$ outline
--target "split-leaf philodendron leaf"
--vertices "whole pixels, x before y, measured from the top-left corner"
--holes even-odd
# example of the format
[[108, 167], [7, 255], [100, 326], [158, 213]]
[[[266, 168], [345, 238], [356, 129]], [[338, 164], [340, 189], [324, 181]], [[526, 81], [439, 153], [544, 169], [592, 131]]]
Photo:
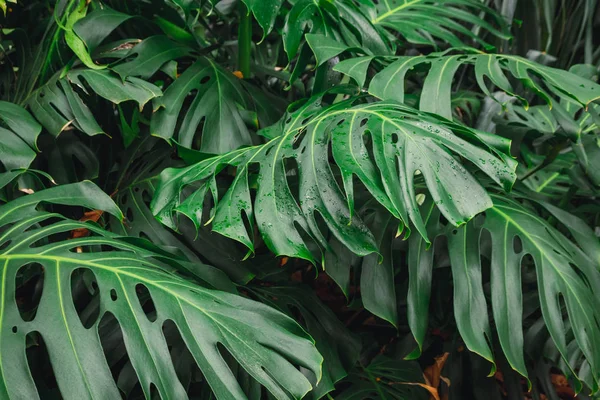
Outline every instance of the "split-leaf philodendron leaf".
[[[264, 145], [245, 148], [206, 160], [186, 168], [165, 170], [153, 202], [153, 212], [165, 224], [175, 228], [174, 214], [181, 213], [200, 224], [202, 220], [202, 204], [209, 193], [216, 205], [211, 216], [213, 230], [240, 242], [254, 250], [252, 227], [256, 224], [266, 243], [275, 254], [314, 260], [301, 235], [305, 232], [324, 248], [328, 247], [317, 222], [317, 213], [341, 242], [359, 256], [379, 251], [371, 232], [354, 212], [353, 180], [356, 176], [377, 200], [397, 218], [415, 227], [420, 234], [427, 238], [422, 216], [419, 211], [414, 186], [415, 179], [423, 179], [444, 216], [455, 225], [460, 225], [491, 206], [492, 202], [486, 191], [456, 157], [463, 157], [505, 189], [510, 189], [515, 178], [514, 172], [515, 162], [508, 154], [508, 142], [467, 128], [394, 102], [356, 103], [356, 98], [323, 108], [320, 97], [315, 97], [295, 111], [291, 111], [277, 124], [261, 132], [269, 141]], [[236, 174], [227, 192], [221, 198], [217, 192], [215, 178], [228, 165], [236, 168]], [[298, 176], [300, 181], [297, 199], [291, 191], [286, 175], [291, 167]], [[330, 149], [341, 174], [342, 186], [338, 184], [328, 162]], [[180, 198], [180, 190], [191, 184], [198, 185], [198, 189], [185, 199]], [[253, 201], [250, 186], [250, 179], [256, 179], [257, 192]], [[245, 227], [244, 217], [248, 218], [250, 230]], [[297, 167], [290, 166], [295, 160]]]
[[[372, 77], [368, 86], [369, 93], [383, 100], [394, 100], [403, 102], [405, 97], [405, 79], [408, 73], [420, 66], [429, 66], [420, 97], [420, 110], [435, 113], [452, 120], [451, 104], [452, 82], [459, 68], [466, 65], [474, 66], [475, 77], [480, 89], [489, 96], [494, 98], [488, 85], [487, 80], [506, 93], [516, 96], [528, 106], [527, 100], [516, 93], [507, 76], [507, 73], [520, 80], [526, 88], [542, 98], [551, 108], [559, 106], [553, 98], [568, 98], [584, 106], [600, 98], [600, 85], [590, 80], [570, 72], [545, 66], [518, 56], [499, 54], [465, 54], [447, 55], [443, 53], [435, 53], [425, 56], [386, 57], [386, 66]], [[357, 57], [340, 62], [335, 69], [352, 77], [362, 86], [366, 81], [366, 69], [375, 57]]]
[[[61, 393], [65, 399], [98, 398], [121, 398], [105, 358], [98, 327], [103, 315], [112, 314], [122, 330], [127, 352], [145, 394], [149, 398], [152, 384], [163, 398], [188, 398], [176, 374], [163, 333], [165, 321], [173, 321], [204, 377], [218, 398], [233, 399], [244, 397], [243, 391], [221, 353], [225, 349], [255, 379], [279, 399], [300, 398], [311, 389], [311, 382], [296, 368], [300, 365], [312, 373], [314, 383], [320, 379], [322, 358], [309, 335], [292, 319], [264, 305], [224, 291], [206, 288], [178, 274], [176, 270], [191, 272], [211, 286], [232, 290], [222, 272], [202, 264], [189, 265], [143, 243], [123, 239], [94, 225], [64, 218], [60, 214], [37, 210], [45, 202], [103, 210], [119, 218], [121, 212], [111, 199], [90, 182], [59, 186], [26, 196], [0, 207], [0, 262], [2, 266], [0, 308], [0, 392], [2, 398], [27, 399], [39, 398], [26, 358], [26, 336], [35, 331], [44, 339]], [[43, 269], [43, 288], [35, 316], [23, 318], [15, 298], [16, 280], [35, 264]], [[92, 291], [98, 296], [99, 315], [85, 326], [73, 303], [71, 281], [74, 273], [81, 269], [89, 271], [94, 282]], [[155, 315], [148, 315], [139, 299], [140, 287], [145, 287], [155, 307]], [[86, 228], [92, 235], [69, 240], [52, 241], [48, 239]]]
[[[567, 364], [572, 361], [567, 347], [568, 333], [562, 315], [567, 317], [578, 347], [589, 364], [592, 376], [599, 377], [600, 349], [592, 343], [599, 343], [600, 323], [599, 302], [596, 294], [600, 289], [600, 261], [589, 256], [534, 212], [516, 201], [503, 196], [492, 195], [493, 204], [480, 219], [475, 219], [462, 227], [440, 226], [439, 213], [432, 201], [424, 203], [423, 210], [428, 216], [428, 227], [432, 237], [447, 236], [454, 286], [454, 308], [459, 331], [468, 348], [493, 363], [494, 357], [488, 341], [492, 338], [488, 315], [488, 305], [482, 284], [482, 256], [490, 259], [491, 285], [491, 304], [495, 328], [503, 351], [511, 367], [524, 376], [528, 375], [523, 353], [523, 339], [522, 316], [523, 309], [522, 278], [522, 263], [525, 256], [531, 257], [535, 265], [540, 307], [544, 322], [558, 350]], [[408, 300], [409, 308], [409, 323], [418, 343], [422, 345], [427, 325], [423, 316], [428, 313], [434, 252], [419, 236], [410, 237], [409, 262], [410, 279]], [[565, 212], [548, 205], [569, 229], [582, 230], [581, 221]], [[590, 247], [590, 254], [594, 255], [597, 247]], [[576, 367], [571, 364], [572, 373], [577, 376]]]

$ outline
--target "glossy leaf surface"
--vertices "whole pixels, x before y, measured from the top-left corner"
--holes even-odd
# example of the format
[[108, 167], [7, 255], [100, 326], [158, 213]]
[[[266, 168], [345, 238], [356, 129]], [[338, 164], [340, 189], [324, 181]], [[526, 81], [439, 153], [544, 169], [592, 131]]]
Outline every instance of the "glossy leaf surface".
[[[150, 396], [151, 383], [164, 398], [186, 398], [186, 394], [176, 374], [163, 334], [163, 323], [168, 320], [174, 322], [205, 378], [219, 398], [244, 398], [241, 387], [219, 351], [219, 345], [231, 353], [245, 370], [279, 399], [301, 398], [311, 387], [309, 382], [295, 367], [300, 364], [313, 374], [316, 381], [320, 378], [322, 359], [309, 335], [290, 318], [262, 304], [225, 292], [205, 288], [177, 274], [171, 265], [178, 265], [177, 259], [169, 259], [168, 253], [150, 251], [147, 244], [123, 240], [97, 226], [63, 218], [60, 214], [35, 210], [41, 202], [75, 205], [104, 210], [119, 217], [120, 211], [110, 198], [89, 182], [79, 184], [59, 186], [24, 197], [0, 208], [1, 244], [0, 261], [2, 265], [0, 312], [0, 370], [1, 374], [0, 391], [7, 398], [39, 398], [25, 358], [25, 335], [37, 331], [47, 344], [51, 362], [62, 394], [67, 399], [121, 397], [106, 362], [98, 332], [98, 324], [103, 314], [110, 313], [117, 319], [123, 334], [128, 355], [146, 396]], [[36, 263], [43, 267], [44, 286], [35, 317], [28, 321], [22, 319], [15, 301], [15, 278], [23, 266]], [[70, 287], [72, 274], [82, 268], [91, 271], [98, 288], [100, 316], [89, 329], [83, 326], [74, 306]], [[223, 275], [211, 267], [195, 264], [194, 272], [210, 284], [222, 287]], [[156, 309], [155, 320], [149, 320], [136, 293], [140, 286], [146, 287]], [[82, 228], [92, 232], [92, 236], [60, 241], [47, 241], [51, 238]], [[101, 246], [110, 246], [114, 251], [102, 251]]]
[[[414, 184], [415, 176], [422, 175], [442, 213], [454, 224], [460, 225], [492, 205], [486, 192], [470, 173], [451, 154], [457, 154], [469, 160], [498, 183], [508, 189], [514, 180], [514, 162], [506, 153], [507, 143], [394, 102], [382, 102], [353, 105], [355, 99], [323, 108], [318, 97], [313, 99], [283, 118], [280, 123], [261, 132], [270, 141], [264, 145], [245, 148], [206, 160], [186, 168], [165, 170], [152, 205], [154, 214], [165, 224], [174, 227], [173, 213], [182, 213], [199, 225], [201, 221], [201, 207], [207, 194], [211, 194], [217, 205], [211, 215], [213, 230], [236, 240], [253, 249], [253, 239], [244, 225], [242, 214], [247, 215], [251, 228], [255, 221], [267, 245], [277, 254], [314, 260], [301, 236], [300, 228], [324, 248], [328, 245], [317, 225], [316, 214], [321, 216], [338, 239], [359, 256], [378, 251], [373, 236], [362, 221], [354, 213], [353, 176], [358, 177], [376, 199], [396, 217], [406, 223], [412, 223], [421, 235], [427, 236], [415, 197]], [[238, 168], [236, 175], [227, 192], [219, 199], [215, 186], [215, 177], [228, 165]], [[292, 193], [286, 179], [286, 170], [291, 159], [296, 159], [300, 183], [298, 201]], [[344, 193], [335, 180], [328, 163], [328, 148], [341, 172]], [[180, 189], [194, 183], [200, 187], [185, 199], [180, 198]], [[252, 202], [248, 180], [255, 175], [257, 183], [256, 199]], [[280, 235], [281, 228], [287, 233], [287, 238]], [[260, 167], [258, 173], [254, 172], [254, 164]]]

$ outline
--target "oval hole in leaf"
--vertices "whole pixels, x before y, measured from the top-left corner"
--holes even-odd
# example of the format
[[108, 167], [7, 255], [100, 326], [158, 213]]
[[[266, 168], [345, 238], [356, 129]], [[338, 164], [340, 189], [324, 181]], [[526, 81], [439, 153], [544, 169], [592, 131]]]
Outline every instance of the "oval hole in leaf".
[[51, 364], [47, 348], [43, 338], [37, 331], [28, 333], [25, 339], [27, 344], [26, 356], [29, 368], [40, 398], [61, 398], [55, 374]]
[[[363, 145], [364, 145], [370, 161], [375, 167], [377, 165], [375, 161], [374, 152], [373, 154], [372, 138], [371, 133], [372, 132], [367, 129], [363, 133], [362, 137], [363, 141]], [[397, 164], [397, 159], [396, 162]]]
[[8, 240], [4, 242], [5, 243], [0, 244], [0, 251], [2, 251], [9, 247], [12, 242], [12, 240]]
[[134, 218], [133, 214], [133, 211], [129, 206], [126, 210], [126, 217], [128, 222], [132, 223]]
[[516, 254], [518, 254], [522, 252], [523, 250], [523, 246], [520, 237], [515, 235], [513, 238], [513, 249]]
[[71, 273], [71, 288], [72, 300], [77, 313], [83, 326], [87, 329], [91, 328], [97, 321], [100, 313], [100, 292], [95, 275], [89, 268], [78, 268]]
[[16, 286], [15, 295], [15, 299], [21, 318], [26, 322], [31, 321], [35, 318], [43, 291], [44, 281], [44, 268], [38, 263], [31, 263], [22, 266], [17, 272], [15, 282]]
[[145, 314], [149, 321], [152, 322], [156, 321], [157, 317], [157, 311], [154, 302], [150, 293], [148, 289], [145, 285], [141, 284], [137, 284], [135, 288], [136, 295]]
[[160, 399], [161, 397], [159, 391], [157, 387], [154, 383], [151, 383], [150, 386], [150, 398], [153, 399]]
[[[100, 343], [103, 350], [104, 356], [111, 371], [112, 376], [115, 382], [119, 382], [119, 388], [124, 391], [121, 382], [120, 375], [126, 375], [122, 372], [126, 366], [131, 364], [124, 341], [122, 330], [118, 321], [111, 312], [106, 312], [102, 317], [98, 325], [98, 332], [100, 339]], [[134, 382], [129, 386], [132, 388], [137, 384], [137, 376]]]
[[299, 208], [301, 203], [300, 201], [299, 188], [298, 164], [296, 158], [287, 158], [283, 160], [285, 168], [286, 174], [285, 173], [287, 183], [292, 196], [296, 202]]
[[307, 130], [308, 129], [304, 128], [299, 131], [294, 138], [293, 144], [292, 147], [295, 150], [299, 148], [303, 141], [306, 134]]
[[200, 370], [192, 355], [186, 345], [176, 324], [171, 320], [165, 320], [162, 328], [164, 336], [168, 346], [172, 362], [175, 368], [175, 371], [182, 385], [187, 390], [194, 379], [202, 375]]

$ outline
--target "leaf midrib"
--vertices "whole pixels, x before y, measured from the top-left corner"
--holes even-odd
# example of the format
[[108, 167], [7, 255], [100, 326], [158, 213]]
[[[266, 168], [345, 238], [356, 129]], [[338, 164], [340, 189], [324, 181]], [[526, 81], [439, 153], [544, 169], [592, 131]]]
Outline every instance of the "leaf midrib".
[[[401, 10], [423, 1], [424, 0], [414, 0], [403, 3], [402, 5], [401, 5], [393, 9], [390, 9], [373, 20], [372, 21], [373, 24], [377, 24], [381, 21]], [[387, 1], [386, 4], [387, 6]]]

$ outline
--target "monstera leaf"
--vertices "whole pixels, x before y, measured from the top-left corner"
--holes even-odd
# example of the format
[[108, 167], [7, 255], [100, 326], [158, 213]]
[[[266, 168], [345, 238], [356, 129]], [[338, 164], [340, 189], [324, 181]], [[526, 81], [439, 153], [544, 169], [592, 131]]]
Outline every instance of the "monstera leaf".
[[[163, 398], [187, 398], [186, 393], [178, 378], [163, 333], [163, 326], [168, 320], [174, 323], [203, 375], [217, 397], [230, 399], [246, 397], [224, 359], [221, 350], [230, 353], [246, 372], [279, 399], [301, 398], [312, 386], [296, 366], [306, 368], [315, 382], [320, 378], [322, 359], [308, 334], [290, 318], [262, 304], [225, 292], [206, 288], [178, 274], [177, 270], [192, 274], [213, 286], [233, 290], [221, 272], [199, 263], [187, 264], [166, 252], [153, 249], [149, 242], [120, 238], [95, 225], [66, 219], [59, 214], [37, 210], [44, 203], [55, 203], [104, 210], [120, 218], [120, 211], [110, 198], [89, 182], [77, 184], [60, 186], [20, 198], [0, 207], [0, 263], [2, 267], [0, 311], [0, 392], [3, 398], [39, 398], [26, 358], [26, 335], [35, 331], [44, 339], [59, 388], [64, 398], [121, 398], [105, 358], [99, 332], [99, 322], [103, 315], [111, 314], [118, 321], [128, 355], [146, 397], [150, 398], [152, 385]], [[15, 298], [16, 284], [31, 265], [39, 265], [43, 278], [43, 288], [35, 315], [23, 315]], [[85, 325], [74, 305], [71, 286], [73, 274], [82, 269], [92, 276], [90, 286], [97, 296], [99, 316]], [[80, 233], [70, 240], [59, 239], [74, 231]], [[152, 315], [147, 310], [145, 302], [151, 302], [156, 310]], [[139, 293], [146, 291], [147, 297], [143, 304]]]
[[315, 340], [318, 348], [324, 358], [323, 369], [323, 377], [317, 386], [310, 394], [315, 399], [319, 399], [335, 389], [334, 385], [343, 378], [347, 376], [349, 371], [356, 363], [360, 354], [360, 341], [352, 334], [348, 330], [330, 309], [322, 303], [313, 292], [304, 287], [281, 284], [275, 284], [274, 286], [250, 288], [251, 292], [263, 302], [291, 316], [296, 312], [300, 314], [307, 330]]
[[[120, 205], [126, 218], [124, 221], [114, 217], [110, 218], [110, 230], [124, 235], [145, 238], [158, 245], [168, 246], [182, 253], [186, 259], [192, 262], [200, 262], [197, 252], [216, 267], [221, 269], [237, 282], [246, 283], [252, 279], [254, 275], [250, 272], [242, 262], [246, 252], [239, 249], [231, 248], [229, 241], [220, 235], [211, 233], [207, 227], [201, 227], [197, 232], [191, 223], [180, 227], [184, 236], [180, 237], [155, 219], [150, 209], [150, 203], [159, 180], [159, 174], [165, 168], [179, 164], [172, 159], [168, 144], [157, 138], [147, 136], [133, 144], [131, 149], [124, 155], [124, 165], [129, 166], [122, 173], [114, 198], [116, 203]], [[183, 240], [188, 241], [186, 245]]]
[[[492, 10], [476, 0], [446, 0], [441, 2], [429, 0], [388, 0], [382, 1], [362, 0], [358, 1], [340, 0], [332, 2], [318, 2], [310, 0], [301, 0], [295, 3], [287, 15], [283, 31], [284, 48], [290, 60], [296, 56], [301, 45], [304, 33], [317, 34], [328, 42], [359, 50], [364, 53], [375, 56], [392, 55], [396, 41], [391, 33], [398, 33], [411, 43], [437, 46], [438, 42], [447, 43], [455, 47], [463, 47], [469, 45], [464, 41], [465, 37], [488, 48], [492, 47], [469, 27], [482, 28], [489, 33], [500, 38], [507, 39], [511, 36], [506, 31], [507, 22]], [[496, 24], [491, 24], [475, 13], [480, 13], [495, 20]], [[318, 59], [318, 52], [323, 50], [323, 46], [311, 46]], [[300, 51], [300, 59], [304, 55]]]
[[[559, 105], [551, 110], [544, 106], [537, 106], [526, 109], [522, 107], [509, 105], [502, 117], [498, 119], [498, 127], [504, 132], [514, 131], [514, 127], [523, 127], [527, 132], [551, 138], [557, 135], [569, 138], [568, 143], [572, 151], [566, 155], [575, 159], [569, 161], [571, 165], [562, 166], [572, 170], [574, 166], [579, 166], [596, 187], [600, 185], [600, 165], [598, 161], [598, 135], [600, 131], [600, 104], [590, 104], [587, 108], [570, 100], [562, 99]], [[552, 165], [557, 158], [565, 158], [564, 151], [561, 155], [549, 154], [540, 165], [545, 168], [549, 163], [550, 169], [557, 169], [558, 165]], [[589, 185], [579, 183], [580, 191]], [[558, 177], [553, 175], [552, 179]]]
[[[438, 42], [446, 43], [454, 47], [462, 47], [469, 44], [460, 37], [465, 37], [488, 48], [492, 46], [482, 39], [481, 28], [495, 36], [504, 39], [510, 38], [506, 28], [509, 21], [503, 21], [499, 15], [479, 1], [475, 0], [445, 0], [441, 1], [429, 0], [393, 0], [371, 1], [367, 0], [360, 2], [365, 12], [371, 19], [374, 25], [384, 27], [401, 35], [409, 42], [416, 44], [437, 46]], [[491, 24], [484, 19], [481, 15], [495, 20], [495, 25]]]
[[[246, 122], [256, 121], [253, 99], [238, 78], [207, 58], [201, 58], [182, 73], [165, 91], [164, 96], [155, 100], [151, 126], [151, 134], [168, 139], [174, 139], [181, 145], [189, 148], [193, 147], [205, 152], [218, 154], [238, 148], [239, 146], [253, 144]], [[193, 99], [187, 110], [183, 108], [184, 102], [191, 92]], [[194, 143], [199, 127], [202, 133], [201, 142]]]
[[[168, 169], [164, 171], [152, 205], [154, 214], [166, 225], [175, 227], [174, 213], [182, 213], [200, 225], [202, 221], [202, 203], [209, 192], [216, 205], [211, 219], [213, 230], [242, 243], [252, 251], [254, 247], [252, 233], [255, 220], [265, 242], [274, 253], [314, 260], [302, 237], [305, 232], [324, 248], [328, 247], [317, 221], [318, 217], [323, 219], [329, 228], [342, 243], [358, 255], [366, 255], [378, 250], [373, 235], [354, 213], [353, 180], [355, 176], [365, 185], [375, 199], [406, 224], [412, 223], [423, 236], [427, 236], [415, 196], [414, 183], [416, 179], [423, 179], [441, 211], [453, 224], [460, 225], [492, 205], [490, 198], [475, 178], [452, 154], [463, 157], [508, 190], [514, 180], [515, 163], [508, 154], [508, 142], [464, 127], [394, 102], [383, 102], [356, 104], [360, 99], [354, 98], [326, 107], [321, 106], [321, 97], [317, 96], [283, 118], [280, 123], [260, 132], [270, 141], [264, 145], [244, 148], [205, 160], [184, 169]], [[215, 177], [228, 165], [236, 168], [236, 174], [227, 191], [221, 198], [217, 192]], [[330, 148], [336, 165], [340, 169], [345, 195], [340, 188], [330, 166], [328, 153]], [[287, 181], [290, 174], [298, 174], [300, 191], [294, 196]], [[181, 188], [194, 184], [197, 189], [185, 199], [180, 198]], [[253, 201], [250, 187], [251, 183], [258, 189]], [[245, 226], [244, 216], [248, 217], [249, 227]]]
[[[252, 13], [263, 31], [263, 38], [272, 30], [277, 16], [284, 1], [282, 0], [242, 0], [248, 9], [248, 13]], [[186, 17], [189, 17], [192, 10], [201, 8], [204, 2], [199, 0], [169, 0], [167, 1], [183, 11]], [[231, 2], [220, 0], [209, 0], [210, 6], [211, 8], [219, 5], [219, 3], [229, 3]], [[195, 22], [197, 18], [191, 18]]]
[[334, 237], [330, 239], [331, 250], [325, 254], [325, 268], [328, 275], [336, 282], [347, 298], [351, 298], [351, 278], [356, 283], [360, 282], [360, 295], [363, 306], [370, 312], [395, 326], [398, 325], [397, 295], [396, 297], [394, 262], [392, 247], [398, 227], [398, 221], [380, 204], [370, 201], [358, 211], [359, 215], [364, 215], [364, 221], [373, 234], [380, 254], [374, 253], [362, 258], [357, 257], [346, 248]]
[[[490, 97], [494, 97], [486, 83], [486, 78], [499, 89], [520, 99], [527, 108], [528, 102], [516, 93], [506, 75], [508, 73], [522, 82], [524, 86], [546, 101], [551, 108], [556, 111], [558, 118], [566, 118], [567, 108], [571, 108], [571, 115], [578, 111], [572, 107], [567, 107], [566, 101], [575, 102], [581, 107], [586, 107], [589, 103], [600, 99], [600, 85], [590, 80], [570, 72], [545, 66], [518, 56], [499, 54], [464, 54], [448, 55], [444, 53], [436, 53], [425, 56], [415, 56], [387, 57], [386, 60], [394, 60], [374, 76], [368, 86], [369, 93], [381, 99], [404, 102], [405, 90], [404, 84], [407, 73], [415, 68], [425, 65], [430, 67], [424, 82], [420, 99], [420, 110], [436, 113], [449, 119], [452, 119], [451, 94], [453, 89], [452, 82], [457, 70], [463, 65], [473, 65], [476, 79], [481, 90]], [[366, 70], [374, 57], [359, 57], [340, 62], [335, 69], [352, 77], [361, 85], [365, 83]], [[565, 98], [559, 105], [552, 97]], [[538, 79], [544, 82], [539, 84]]]
[[63, 78], [55, 77], [33, 94], [28, 104], [34, 116], [52, 135], [57, 136], [67, 127], [71, 125], [78, 130], [90, 135], [105, 133], [94, 117], [90, 109], [72, 86], [78, 87], [83, 93], [90, 94], [88, 87], [93, 93], [115, 104], [132, 100], [138, 103], [141, 110], [148, 101], [163, 94], [157, 86], [136, 77], [129, 77], [123, 80], [117, 75], [109, 70], [73, 69]]
[[[578, 348], [589, 364], [591, 374], [597, 382], [600, 377], [600, 349], [595, 345], [600, 339], [600, 307], [596, 294], [600, 288], [600, 262], [579, 248], [530, 208], [524, 207], [520, 202], [502, 196], [492, 195], [494, 205], [482, 216], [458, 228], [440, 225], [439, 213], [431, 201], [422, 206], [429, 217], [428, 225], [431, 235], [443, 235], [447, 237], [454, 284], [454, 310], [459, 331], [468, 348], [493, 363], [493, 356], [487, 340], [491, 337], [486, 298], [482, 284], [482, 255], [490, 260], [491, 280], [491, 303], [496, 330], [503, 350], [510, 366], [525, 377], [527, 372], [523, 355], [523, 331], [522, 327], [523, 299], [521, 283], [522, 265], [525, 256], [531, 257], [536, 272], [540, 308], [547, 330], [567, 366], [571, 365], [569, 373], [576, 376], [576, 366], [571, 364], [570, 352], [567, 347], [566, 327], [562, 313], [567, 315]], [[429, 250], [421, 237], [413, 236], [409, 245], [409, 323], [418, 343], [422, 343], [425, 333], [431, 284], [433, 245]], [[582, 221], [555, 207], [551, 210], [557, 218], [561, 219], [579, 241]], [[583, 246], [592, 249], [597, 253], [597, 246]]]

